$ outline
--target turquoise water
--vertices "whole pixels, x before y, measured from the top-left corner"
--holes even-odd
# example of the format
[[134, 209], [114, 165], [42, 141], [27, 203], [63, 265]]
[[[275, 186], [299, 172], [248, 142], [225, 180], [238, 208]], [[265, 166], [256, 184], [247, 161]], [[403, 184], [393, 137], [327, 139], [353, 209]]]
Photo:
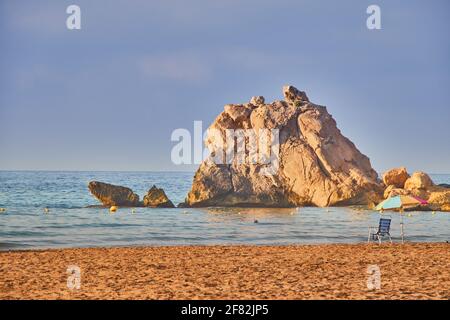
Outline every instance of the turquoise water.
[[[97, 180], [129, 187], [141, 196], [154, 184], [163, 188], [174, 203], [182, 202], [190, 187], [193, 173], [175, 172], [40, 172], [24, 171], [20, 172], [0, 171], [0, 206], [8, 210], [0, 215], [0, 249], [24, 249], [103, 246], [239, 244], [280, 244], [351, 243], [366, 241], [368, 225], [376, 225], [380, 216], [377, 212], [347, 208], [241, 209], [236, 208], [192, 209], [165, 209], [137, 208], [134, 214], [127, 208], [120, 209], [113, 215], [106, 209], [84, 208], [98, 203], [90, 194], [87, 188], [88, 181]], [[410, 217], [404, 216], [406, 240], [411, 241], [450, 241], [450, 213], [412, 212]], [[400, 234], [400, 216], [392, 212], [392, 234], [397, 241]], [[433, 180], [437, 183], [450, 183], [450, 175], [432, 175]], [[43, 210], [46, 206], [51, 210], [47, 215]]]

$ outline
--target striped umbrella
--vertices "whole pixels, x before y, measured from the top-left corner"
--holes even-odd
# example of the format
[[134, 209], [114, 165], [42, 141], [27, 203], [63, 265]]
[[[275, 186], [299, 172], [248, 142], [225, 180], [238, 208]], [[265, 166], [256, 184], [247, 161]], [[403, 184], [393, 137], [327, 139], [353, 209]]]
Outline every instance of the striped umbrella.
[[428, 203], [428, 202], [420, 198], [406, 195], [397, 195], [399, 196], [394, 196], [387, 199], [378, 204], [375, 208], [375, 210], [379, 210], [383, 209], [384, 210], [395, 209], [408, 208], [415, 207], [419, 205], [429, 204]]

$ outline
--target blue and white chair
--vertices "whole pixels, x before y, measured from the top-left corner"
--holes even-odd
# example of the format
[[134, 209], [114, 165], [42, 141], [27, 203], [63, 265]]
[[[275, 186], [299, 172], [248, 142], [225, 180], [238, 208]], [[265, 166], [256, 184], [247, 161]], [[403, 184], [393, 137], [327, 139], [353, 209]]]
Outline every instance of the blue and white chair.
[[380, 245], [381, 243], [382, 238], [387, 237], [389, 238], [391, 245], [392, 243], [392, 239], [390, 235], [391, 218], [380, 218], [378, 227], [369, 227], [368, 244], [371, 240], [376, 241], [377, 239]]

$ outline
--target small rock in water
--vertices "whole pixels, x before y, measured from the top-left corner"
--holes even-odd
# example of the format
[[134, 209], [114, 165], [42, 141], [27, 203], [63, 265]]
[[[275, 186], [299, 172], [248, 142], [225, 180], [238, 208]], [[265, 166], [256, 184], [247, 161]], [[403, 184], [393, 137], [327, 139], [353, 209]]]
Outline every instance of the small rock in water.
[[153, 185], [152, 187], [147, 193], [144, 197], [143, 201], [143, 205], [146, 207], [171, 208], [175, 207], [171, 201], [169, 200], [164, 191], [164, 190]]
[[122, 206], [127, 207], [140, 206], [139, 196], [130, 189], [125, 187], [109, 184], [97, 181], [91, 181], [88, 186], [89, 190], [92, 194], [95, 197], [105, 206]]
[[256, 218], [254, 221], [254, 223], [258, 223], [259, 222]]

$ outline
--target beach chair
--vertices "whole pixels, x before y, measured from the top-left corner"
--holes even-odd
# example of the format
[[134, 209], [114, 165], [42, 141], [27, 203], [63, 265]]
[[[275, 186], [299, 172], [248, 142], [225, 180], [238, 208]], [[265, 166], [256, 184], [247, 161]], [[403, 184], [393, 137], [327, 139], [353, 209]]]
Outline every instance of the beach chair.
[[372, 240], [378, 240], [379, 244], [381, 244], [381, 241], [383, 237], [388, 237], [392, 245], [392, 240], [390, 234], [390, 232], [391, 218], [380, 218], [378, 227], [369, 227], [368, 244]]

